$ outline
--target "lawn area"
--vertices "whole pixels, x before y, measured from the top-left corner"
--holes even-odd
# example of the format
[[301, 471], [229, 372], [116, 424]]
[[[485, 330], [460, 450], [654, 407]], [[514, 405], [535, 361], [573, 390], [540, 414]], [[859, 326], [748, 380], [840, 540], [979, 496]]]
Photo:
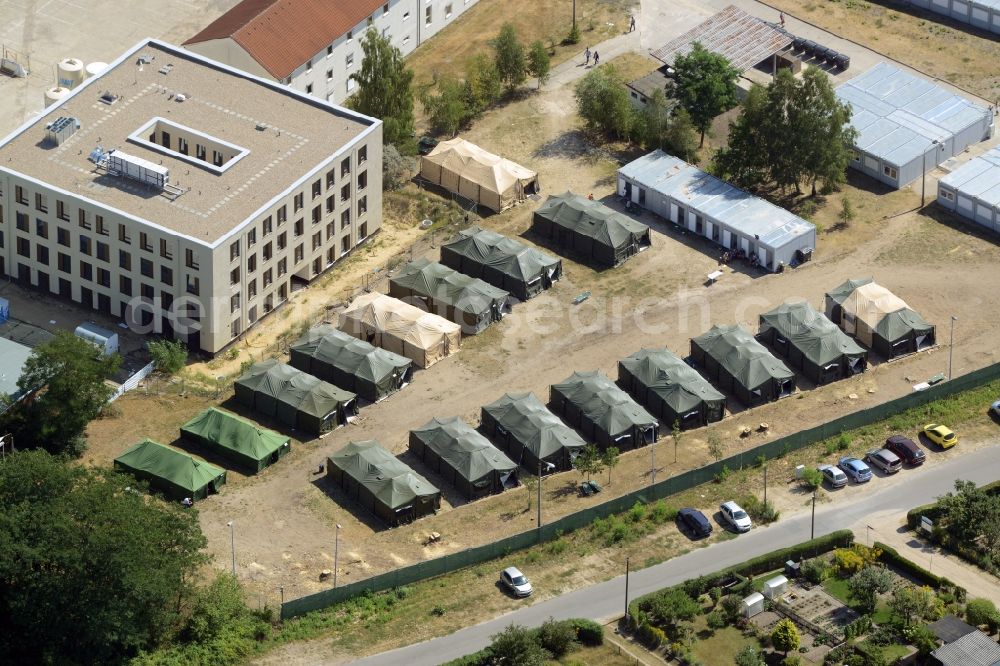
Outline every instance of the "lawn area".
[[882, 653], [887, 664], [894, 664], [900, 658], [911, 652], [911, 647], [907, 645], [901, 645], [895, 644], [883, 648]]
[[827, 593], [845, 604], [849, 604], [849, 596], [848, 579], [837, 577], [839, 576], [833, 576], [823, 581], [822, 586]]
[[565, 655], [560, 660], [552, 660], [546, 663], [553, 665], [559, 664], [567, 666], [634, 666], [635, 660], [629, 656], [617, 646], [610, 643], [596, 647], [582, 647]]
[[693, 647], [693, 652], [701, 664], [705, 666], [731, 666], [734, 662], [735, 656], [747, 645], [759, 646], [756, 640], [746, 636], [738, 629], [734, 627], [726, 627], [715, 631], [712, 635], [701, 638], [702, 632], [706, 630], [705, 616], [700, 616], [694, 623], [695, 629], [699, 636]]

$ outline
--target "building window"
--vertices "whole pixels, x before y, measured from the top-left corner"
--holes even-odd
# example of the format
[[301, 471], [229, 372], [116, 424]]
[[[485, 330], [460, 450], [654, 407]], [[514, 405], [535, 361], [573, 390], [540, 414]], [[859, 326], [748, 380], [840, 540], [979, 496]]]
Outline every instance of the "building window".
[[293, 212], [297, 212], [304, 207], [304, 193], [299, 193], [294, 196], [293, 205]]
[[352, 67], [354, 63], [354, 55], [355, 54], [351, 53], [346, 55], [345, 60], [345, 66], [348, 68]]
[[43, 245], [39, 244], [36, 247], [36, 260], [40, 263], [47, 266], [49, 263], [49, 251], [47, 247]]
[[402, 41], [402, 44], [405, 45], [409, 42], [410, 38], [408, 34], [406, 37], [405, 35]]
[[410, 15], [410, 13], [409, 11], [405, 11], [403, 14], [402, 19], [403, 20], [405, 21], [409, 19]]
[[350, 249], [350, 236], [344, 236], [341, 240], [341, 251], [342, 255], [348, 253]]
[[80, 234], [79, 241], [79, 251], [83, 254], [90, 256], [92, 252], [91, 245], [91, 241], [89, 237]]
[[358, 163], [361, 164], [367, 161], [367, 146], [360, 146], [358, 153]]
[[89, 230], [91, 229], [91, 226], [87, 216], [87, 212], [82, 209], [78, 209], [78, 225], [83, 228]]
[[172, 256], [167, 239], [160, 239], [160, 256], [165, 259], [172, 260]]
[[122, 295], [129, 296], [133, 296], [132, 283], [131, 279], [125, 276], [120, 276], [119, 283], [119, 290]]
[[887, 165], [883, 167], [884, 176], [885, 175], [893, 180], [897, 180], [897, 170], [894, 168]]
[[954, 193], [950, 191], [941, 189], [941, 194], [943, 198], [949, 201], [954, 201], [955, 197]]
[[351, 42], [353, 38], [353, 31], [348, 31], [346, 37], [347, 42]]
[[29, 225], [29, 217], [26, 213], [18, 212], [16, 214], [16, 226], [18, 230], [28, 233], [30, 232]]
[[173, 278], [172, 269], [165, 266], [161, 266], [160, 273], [160, 282], [168, 286], [173, 286]]
[[191, 249], [185, 249], [185, 265], [190, 268], [194, 269], [198, 269], [199, 267], [198, 259], [196, 253]]
[[294, 230], [294, 236], [298, 237], [304, 234], [304, 219], [300, 219], [295, 222], [293, 232]]
[[332, 188], [335, 184], [335, 169], [332, 169], [326, 173], [326, 188]]
[[306, 68], [306, 72], [307, 74], [311, 72], [313, 67], [313, 63], [311, 59], [307, 61]]
[[150, 278], [154, 278], [154, 266], [152, 261], [148, 259], [144, 258], [140, 258], [140, 272], [142, 276]]
[[71, 259], [69, 255], [62, 253], [58, 253], [57, 260], [58, 270], [67, 274], [71, 273]]
[[110, 276], [110, 272], [106, 269], [98, 267], [97, 272], [97, 281], [99, 285], [108, 288], [110, 288], [111, 281]]
[[47, 201], [47, 197], [40, 193], [35, 193], [35, 207], [39, 212], [46, 213], [48, 212]]
[[257, 291], [256, 280], [252, 280], [248, 282], [247, 289], [247, 293], [248, 301], [253, 298], [257, 296]]
[[152, 286], [144, 283], [140, 284], [140, 296], [148, 302], [151, 302], [155, 295], [155, 291]]
[[272, 243], [268, 242], [263, 246], [262, 253], [262, 261], [269, 261], [272, 257]]
[[271, 269], [268, 269], [262, 273], [262, 282], [264, 289], [272, 283], [272, 273]]
[[287, 272], [287, 262], [284, 258], [278, 261], [277, 268], [277, 274], [279, 277], [283, 275]]
[[322, 245], [322, 232], [318, 232], [313, 235], [312, 240], [312, 251], [319, 249]]
[[425, 25], [430, 25], [432, 22], [432, 7], [428, 6], [425, 10]]
[[249, 230], [246, 236], [246, 243], [248, 248], [252, 246], [256, 243], [256, 229], [254, 228]]
[[79, 265], [80, 267], [80, 274], [81, 278], [91, 282], [93, 278], [93, 273], [91, 264], [81, 261]]
[[257, 265], [257, 260], [255, 254], [248, 257], [247, 262], [247, 274], [255, 272]]
[[349, 157], [342, 160], [341, 165], [341, 177], [345, 177], [351, 173], [351, 162]]
[[122, 269], [131, 271], [131, 255], [127, 252], [123, 250], [119, 250], [119, 265]]
[[152, 252], [153, 250], [152, 246], [149, 241], [148, 235], [144, 232], [140, 232], [139, 240], [140, 248], [145, 251]]
[[329, 57], [332, 55], [333, 51], [333, 46], [332, 44], [327, 46], [327, 57]]
[[304, 244], [299, 244], [294, 250], [293, 264], [297, 264], [304, 259]]
[[284, 249], [287, 244], [287, 232], [282, 232], [278, 237], [277, 243], [277, 247], [279, 251]]
[[334, 212], [336, 203], [335, 196], [331, 195], [326, 198], [326, 212], [330, 213]]
[[354, 91], [355, 85], [355, 79], [350, 77], [346, 80], [346, 90], [348, 94]]
[[36, 235], [43, 239], [48, 239], [48, 225], [46, 221], [40, 219], [36, 219]]
[[119, 232], [118, 236], [120, 242], [127, 244], [131, 244], [131, 238], [128, 232], [128, 228], [123, 224], [119, 224], [118, 227]]
[[333, 75], [333, 71], [334, 70], [330, 69], [326, 71], [326, 78], [327, 82], [328, 82], [332, 81]]
[[342, 202], [347, 201], [350, 197], [351, 189], [349, 183], [342, 186], [341, 191], [340, 199]]
[[445, 6], [445, 18], [447, 19], [451, 18], [452, 15], [453, 5], [450, 3]]
[[389, 3], [387, 3], [383, 6], [382, 10], [383, 16], [387, 15], [389, 12]]
[[96, 247], [96, 255], [98, 260], [106, 262], [109, 262], [109, 246], [105, 243], [97, 240]]
[[232, 243], [230, 247], [230, 260], [235, 261], [240, 255], [240, 249], [238, 241]]
[[231, 312], [237, 312], [240, 308], [240, 294], [236, 293], [231, 296]]
[[230, 285], [237, 285], [240, 281], [240, 268], [238, 267], [231, 270], [230, 275]]
[[15, 188], [15, 196], [17, 203], [24, 205], [28, 205], [28, 199], [22, 186], [16, 185]]
[[197, 296], [200, 292], [200, 280], [197, 276], [187, 275], [186, 278], [186, 289], [187, 293]]
[[360, 223], [358, 230], [358, 243], [360, 243], [363, 239], [367, 237], [367, 223]]
[[30, 259], [31, 255], [30, 248], [30, 241], [22, 237], [16, 237], [16, 251], [18, 255]]
[[231, 324], [231, 337], [236, 338], [240, 333], [240, 324], [239, 320], [234, 320]]
[[366, 213], [367, 209], [367, 196], [361, 196], [358, 201], [358, 215], [360, 216]]
[[308, 95], [313, 93], [313, 84], [311, 83], [306, 85], [306, 87], [305, 91]]
[[189, 150], [188, 143], [186, 139], [182, 137], [178, 137], [178, 152], [184, 155], [188, 155]]
[[350, 209], [342, 211], [341, 218], [341, 230], [349, 226], [351, 222], [351, 218]]
[[312, 211], [312, 223], [316, 224], [320, 222], [322, 213], [322, 206], [315, 206]]
[[856, 150], [852, 150], [852, 161], [860, 163], [862, 159], [861, 154], [860, 152]]
[[57, 217], [62, 220], [67, 221], [69, 220], [69, 214], [65, 205], [64, 201], [56, 199], [56, 205]]
[[328, 241], [335, 236], [336, 232], [336, 227], [335, 222], [331, 222], [327, 224], [326, 231], [326, 238]]
[[364, 190], [367, 186], [367, 172], [363, 170], [358, 176], [358, 191]]
[[273, 227], [272, 218], [269, 216], [263, 220], [262, 225], [262, 235], [265, 237], [273, 232]]
[[105, 236], [109, 236], [109, 231], [102, 215], [95, 215], [96, 231], [99, 235]]

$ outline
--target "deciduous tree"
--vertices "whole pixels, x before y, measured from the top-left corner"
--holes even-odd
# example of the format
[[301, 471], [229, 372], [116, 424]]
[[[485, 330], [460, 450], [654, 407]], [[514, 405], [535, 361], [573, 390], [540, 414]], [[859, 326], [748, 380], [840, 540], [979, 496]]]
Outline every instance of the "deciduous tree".
[[519, 40], [516, 29], [511, 23], [505, 23], [493, 43], [495, 54], [496, 67], [502, 81], [509, 93], [526, 81], [528, 64], [523, 45]]
[[495, 61], [485, 53], [480, 52], [468, 62], [466, 72], [466, 94], [470, 113], [474, 116], [481, 114], [495, 104], [500, 98], [503, 92], [503, 83]]
[[527, 72], [537, 79], [539, 89], [549, 78], [551, 64], [548, 50], [540, 40], [532, 42], [528, 55]]
[[414, 153], [414, 110], [412, 84], [414, 72], [405, 65], [400, 51], [374, 29], [369, 29], [361, 41], [363, 57], [360, 69], [349, 77], [358, 83], [358, 90], [348, 101], [348, 106], [361, 113], [381, 119], [383, 123], [383, 143], [396, 145], [404, 153], [410, 154]]
[[622, 78], [614, 66], [609, 65], [591, 69], [576, 85], [574, 91], [579, 115], [583, 118], [589, 128], [600, 131], [612, 137], [627, 139], [631, 138], [631, 131], [635, 123], [635, 111], [629, 99]]
[[879, 595], [888, 592], [892, 584], [892, 575], [884, 566], [869, 566], [864, 568], [848, 580], [849, 595], [862, 613], [869, 614], [875, 611]]
[[736, 82], [741, 74], [724, 56], [708, 51], [699, 43], [695, 42], [690, 53], [676, 56], [673, 67], [676, 72], [669, 92], [687, 111], [695, 127], [700, 133], [700, 145], [704, 144], [705, 134], [715, 117], [735, 107], [738, 103]]
[[588, 444], [577, 456], [573, 462], [574, 467], [584, 475], [585, 473], [589, 482], [591, 475], [599, 473], [604, 467], [600, 452], [594, 444]]
[[777, 622], [771, 634], [771, 639], [775, 649], [783, 652], [786, 656], [791, 651], [797, 650], [800, 644], [800, 634], [794, 622], [786, 617]]
[[608, 484], [611, 485], [611, 476], [613, 468], [620, 462], [619, 458], [620, 450], [616, 447], [610, 446], [606, 448], [601, 457], [601, 461], [603, 465], [609, 471]]
[[550, 655], [540, 644], [531, 631], [520, 625], [512, 624], [499, 633], [491, 636], [492, 642], [489, 649], [492, 655], [490, 663], [499, 666], [543, 666]]
[[174, 374], [185, 366], [187, 359], [187, 349], [182, 341], [162, 340], [151, 340], [146, 344], [157, 370], [169, 374]]
[[470, 116], [469, 103], [469, 97], [466, 85], [451, 76], [441, 76], [436, 81], [433, 87], [437, 94], [431, 94], [431, 87], [422, 90], [420, 98], [422, 105], [430, 121], [432, 131], [438, 134], [454, 137], [460, 128]]
[[649, 613], [655, 620], [655, 624], [663, 627], [671, 638], [676, 638], [677, 628], [681, 622], [690, 622], [701, 610], [701, 606], [680, 588], [673, 588], [655, 596], [649, 603]]

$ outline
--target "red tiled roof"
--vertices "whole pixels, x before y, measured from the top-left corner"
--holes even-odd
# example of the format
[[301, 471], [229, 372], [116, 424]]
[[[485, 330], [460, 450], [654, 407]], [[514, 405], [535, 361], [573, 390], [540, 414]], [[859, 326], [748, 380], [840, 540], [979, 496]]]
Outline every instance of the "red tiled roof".
[[216, 39], [231, 38], [244, 49], [270, 74], [277, 79], [283, 79], [338, 38], [376, 12], [388, 0], [244, 0], [184, 43], [188, 45]]

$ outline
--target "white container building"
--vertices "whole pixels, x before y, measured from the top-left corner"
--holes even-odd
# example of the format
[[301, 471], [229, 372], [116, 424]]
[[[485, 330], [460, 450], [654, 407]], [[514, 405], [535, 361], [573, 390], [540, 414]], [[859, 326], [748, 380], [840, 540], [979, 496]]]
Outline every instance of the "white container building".
[[981, 156], [971, 160], [943, 178], [938, 181], [937, 202], [942, 206], [995, 233], [1000, 233], [1000, 147], [996, 147]]

